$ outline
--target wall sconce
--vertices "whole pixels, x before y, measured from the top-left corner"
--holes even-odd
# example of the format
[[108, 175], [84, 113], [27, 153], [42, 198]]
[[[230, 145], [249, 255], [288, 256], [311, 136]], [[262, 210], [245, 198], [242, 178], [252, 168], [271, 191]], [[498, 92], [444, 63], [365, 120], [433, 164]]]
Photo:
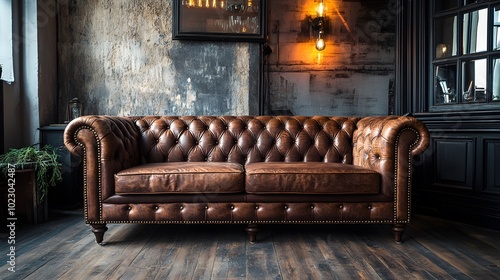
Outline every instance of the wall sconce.
[[311, 26], [315, 34], [316, 40], [315, 46], [318, 51], [322, 51], [326, 48], [326, 44], [324, 40], [325, 33], [324, 32], [324, 24], [326, 11], [327, 9], [325, 5], [322, 0], [321, 0], [316, 7], [316, 18], [310, 20], [311, 24]]

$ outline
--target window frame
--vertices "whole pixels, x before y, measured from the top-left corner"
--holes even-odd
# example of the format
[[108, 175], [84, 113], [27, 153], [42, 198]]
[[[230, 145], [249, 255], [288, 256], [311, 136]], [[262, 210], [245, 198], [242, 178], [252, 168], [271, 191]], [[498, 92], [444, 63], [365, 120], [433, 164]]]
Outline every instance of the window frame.
[[[464, 0], [456, 0], [458, 4], [457, 7], [436, 12], [434, 0], [428, 8], [432, 15], [429, 20], [429, 25], [431, 37], [429, 39], [429, 45], [428, 82], [428, 96], [427, 103], [429, 112], [463, 111], [474, 110], [500, 110], [500, 100], [493, 100], [493, 61], [500, 58], [500, 49], [494, 50], [493, 45], [494, 15], [495, 7], [500, 7], [500, 1], [496, 0], [492, 1], [478, 1], [475, 3], [464, 5]], [[487, 47], [486, 51], [472, 52], [465, 54], [463, 48], [464, 42], [463, 23], [464, 15], [487, 7]], [[486, 59], [486, 96], [484, 101], [464, 101], [464, 97], [462, 93], [463, 77], [463, 63], [481, 59]], [[457, 16], [457, 38], [453, 38], [457, 46], [456, 55], [441, 57], [443, 58], [436, 58], [436, 47], [438, 43], [436, 37], [436, 22], [453, 16]], [[455, 101], [447, 103], [439, 103], [437, 90], [439, 85], [438, 82], [436, 68], [438, 66], [445, 67], [444, 66], [455, 65]]]

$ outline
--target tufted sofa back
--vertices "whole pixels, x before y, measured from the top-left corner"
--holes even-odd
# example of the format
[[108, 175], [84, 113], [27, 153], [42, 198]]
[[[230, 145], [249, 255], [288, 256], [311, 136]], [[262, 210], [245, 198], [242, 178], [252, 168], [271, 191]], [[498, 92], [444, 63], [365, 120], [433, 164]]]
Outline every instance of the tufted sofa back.
[[141, 135], [139, 144], [143, 160], [149, 163], [160, 162], [177, 162], [181, 161], [198, 162], [202, 161], [215, 162], [236, 162], [242, 164], [246, 164], [254, 162], [333, 162], [353, 164], [353, 135], [359, 118], [339, 117], [324, 117], [320, 116], [308, 117], [277, 116], [146, 116], [132, 118], [139, 129]]

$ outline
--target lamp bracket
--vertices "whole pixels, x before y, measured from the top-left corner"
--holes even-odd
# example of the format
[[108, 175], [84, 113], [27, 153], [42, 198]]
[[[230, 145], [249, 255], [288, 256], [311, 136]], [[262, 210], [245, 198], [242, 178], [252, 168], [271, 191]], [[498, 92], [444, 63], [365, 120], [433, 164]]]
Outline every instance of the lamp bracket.
[[324, 21], [324, 17], [318, 17], [314, 18], [310, 17], [309, 19], [311, 27], [315, 30], [320, 30], [323, 26]]

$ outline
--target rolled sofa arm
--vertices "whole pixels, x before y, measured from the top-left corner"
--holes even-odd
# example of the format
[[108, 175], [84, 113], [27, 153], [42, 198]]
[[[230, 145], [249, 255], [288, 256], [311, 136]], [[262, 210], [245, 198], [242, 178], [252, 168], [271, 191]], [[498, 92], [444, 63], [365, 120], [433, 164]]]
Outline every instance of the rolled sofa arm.
[[393, 198], [395, 203], [395, 223], [408, 222], [410, 217], [411, 203], [411, 185], [412, 163], [413, 157], [424, 152], [429, 144], [429, 132], [423, 123], [414, 117], [408, 116], [379, 116], [375, 117], [366, 117], [361, 119], [357, 124], [357, 128], [354, 133], [353, 142], [353, 164], [369, 168], [378, 171], [382, 177], [382, 193], [387, 196]]
[[114, 194], [114, 174], [119, 171], [139, 164], [140, 160], [140, 154], [138, 142], [141, 134], [131, 118], [104, 116], [84, 116], [73, 120], [69, 123], [64, 132], [64, 141], [65, 145], [70, 152], [81, 157], [84, 162], [84, 171], [85, 220], [89, 223], [94, 223], [101, 220], [100, 213], [100, 209], [102, 201]]

